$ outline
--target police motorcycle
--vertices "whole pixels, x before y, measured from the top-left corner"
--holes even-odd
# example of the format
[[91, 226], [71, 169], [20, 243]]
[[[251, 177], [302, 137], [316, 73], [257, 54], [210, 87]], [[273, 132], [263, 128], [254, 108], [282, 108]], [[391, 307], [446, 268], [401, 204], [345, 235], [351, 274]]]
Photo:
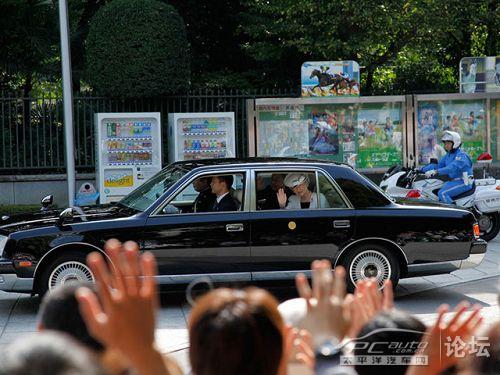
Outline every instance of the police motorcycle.
[[[473, 184], [472, 189], [454, 197], [454, 204], [458, 206], [471, 210], [477, 217], [481, 236], [484, 240], [489, 241], [495, 238], [500, 230], [500, 181], [489, 175], [489, 165], [492, 161], [491, 155], [487, 153], [483, 153], [478, 157], [477, 163], [483, 165], [483, 178], [475, 179], [469, 182]], [[406, 198], [424, 200], [436, 202], [439, 200], [438, 193], [445, 181], [435, 177], [428, 178], [418, 169], [413, 167], [407, 168], [398, 165], [394, 165], [385, 172], [379, 186], [390, 196], [396, 198]], [[437, 159], [431, 159], [431, 163], [437, 164]]]

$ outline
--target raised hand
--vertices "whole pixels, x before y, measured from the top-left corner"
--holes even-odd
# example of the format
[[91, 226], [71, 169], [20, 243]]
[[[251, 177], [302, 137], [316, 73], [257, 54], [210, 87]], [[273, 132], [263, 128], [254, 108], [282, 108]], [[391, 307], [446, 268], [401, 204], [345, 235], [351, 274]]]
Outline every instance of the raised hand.
[[331, 262], [324, 260], [317, 260], [312, 263], [312, 291], [309, 285], [308, 281], [304, 274], [297, 275], [296, 279], [296, 283], [299, 295], [306, 300], [307, 306], [307, 313], [304, 319], [299, 324], [300, 328], [305, 329], [310, 332], [313, 338], [314, 345], [317, 346], [323, 343], [327, 340], [333, 340], [341, 341], [348, 329], [349, 324], [344, 313], [343, 304], [346, 293], [345, 276], [345, 269], [339, 265], [332, 274]]
[[281, 209], [286, 207], [287, 200], [287, 196], [283, 188], [280, 188], [277, 193], [278, 202]]
[[285, 326], [283, 337], [284, 335], [283, 356], [278, 375], [295, 374], [313, 374], [315, 365], [315, 354], [313, 350], [312, 337], [308, 331], [304, 330], [300, 330], [291, 326]]
[[139, 254], [138, 245], [134, 242], [126, 242], [123, 246], [118, 240], [110, 240], [105, 244], [105, 249], [112, 262], [112, 266], [107, 264], [100, 253], [93, 252], [87, 258], [87, 262], [95, 277], [98, 288], [100, 303], [95, 294], [87, 288], [81, 288], [76, 295], [79, 302], [81, 312], [90, 333], [104, 345], [108, 348], [120, 351], [132, 364], [140, 374], [154, 373], [159, 374], [164, 374], [168, 373], [161, 355], [154, 346], [155, 319], [158, 302], [156, 282], [154, 278], [157, 274], [155, 259], [151, 253]]
[[390, 280], [385, 280], [383, 292], [378, 288], [378, 284], [375, 279], [372, 280], [362, 280], [357, 283], [355, 291], [353, 295], [348, 295], [345, 302], [346, 307], [351, 323], [348, 331], [346, 335], [351, 338], [356, 338], [363, 326], [376, 315], [383, 311], [388, 311], [392, 309], [394, 305], [394, 301], [392, 283]]
[[[463, 352], [467, 353], [467, 342], [470, 338], [477, 330], [483, 319], [479, 314], [480, 310], [480, 306], [475, 305], [470, 315], [466, 318], [463, 317], [470, 305], [466, 302], [462, 302], [455, 308], [455, 313], [447, 323], [443, 321], [444, 314], [448, 311], [449, 307], [446, 305], [441, 305], [437, 310], [438, 316], [434, 325], [428, 328], [421, 341], [427, 343], [423, 350], [416, 354], [427, 356], [428, 360], [428, 365], [413, 365], [408, 368], [407, 375], [439, 374], [443, 371], [456, 364], [459, 359], [459, 353]], [[446, 344], [455, 343], [448, 348]]]

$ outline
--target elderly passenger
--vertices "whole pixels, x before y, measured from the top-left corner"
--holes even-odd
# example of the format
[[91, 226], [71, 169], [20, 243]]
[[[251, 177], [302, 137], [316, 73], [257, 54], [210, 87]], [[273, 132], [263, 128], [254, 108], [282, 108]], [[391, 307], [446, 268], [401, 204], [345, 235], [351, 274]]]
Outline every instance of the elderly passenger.
[[319, 203], [318, 200], [318, 194], [310, 191], [309, 188], [309, 180], [306, 174], [292, 173], [287, 175], [284, 181], [285, 186], [289, 187], [293, 191], [294, 195], [290, 196], [287, 204], [287, 197], [284, 189], [279, 189], [277, 195], [280, 208], [293, 209], [326, 208], [329, 207], [328, 202], [323, 194], [319, 193]]

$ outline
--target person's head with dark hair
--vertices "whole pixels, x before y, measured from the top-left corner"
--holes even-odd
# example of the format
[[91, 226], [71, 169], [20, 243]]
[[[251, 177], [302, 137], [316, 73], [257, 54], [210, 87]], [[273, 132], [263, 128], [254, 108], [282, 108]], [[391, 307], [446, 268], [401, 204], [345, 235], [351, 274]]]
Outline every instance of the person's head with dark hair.
[[80, 313], [78, 301], [75, 296], [77, 290], [84, 286], [95, 292], [95, 285], [90, 283], [69, 282], [53, 289], [44, 296], [38, 314], [38, 331], [55, 331], [65, 333], [96, 354], [101, 363], [106, 369], [109, 374], [120, 374], [130, 366], [127, 360], [123, 358], [122, 354], [114, 350], [108, 350], [98, 341], [90, 335]]
[[70, 337], [61, 333], [47, 331], [38, 333], [16, 340], [0, 351], [0, 375], [42, 375], [46, 374], [55, 375], [103, 375], [106, 373], [95, 358], [91, 351], [88, 350]]
[[219, 196], [229, 192], [233, 184], [233, 176], [231, 175], [222, 175], [220, 176], [216, 176], [212, 177], [212, 180], [210, 185], [213, 193]]
[[101, 353], [104, 349], [103, 345], [93, 338], [89, 333], [80, 313], [78, 301], [75, 296], [76, 291], [83, 286], [95, 291], [95, 285], [87, 283], [85, 284], [74, 282], [66, 283], [52, 290], [46, 294], [42, 301], [38, 315], [38, 330], [52, 330], [66, 333], [90, 349]]
[[210, 179], [207, 177], [199, 177], [201, 178], [197, 178], [193, 183], [194, 188], [197, 192], [201, 192], [205, 190], [210, 187]]
[[276, 374], [280, 365], [283, 349], [283, 321], [277, 308], [278, 303], [267, 291], [255, 287], [242, 290], [223, 288], [214, 290], [200, 298], [192, 310], [188, 323], [190, 340], [190, 360], [193, 373], [197, 375], [252, 374]]
[[[410, 357], [417, 352], [423, 335], [427, 328], [421, 321], [409, 314], [398, 310], [392, 310], [380, 313], [367, 323], [362, 328], [355, 343], [354, 356], [360, 358], [364, 356], [405, 356]], [[371, 374], [377, 371], [384, 372], [384, 362], [377, 364], [372, 365], [366, 364], [356, 364], [355, 369], [358, 375]], [[390, 373], [396, 375], [400, 374], [404, 375], [408, 367], [408, 365], [389, 365]]]

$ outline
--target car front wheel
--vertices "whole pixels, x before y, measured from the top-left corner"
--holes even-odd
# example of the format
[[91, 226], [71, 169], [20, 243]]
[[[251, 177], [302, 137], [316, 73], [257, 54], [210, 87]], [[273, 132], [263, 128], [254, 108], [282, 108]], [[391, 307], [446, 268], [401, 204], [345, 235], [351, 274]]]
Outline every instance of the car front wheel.
[[42, 273], [39, 285], [39, 294], [41, 298], [47, 291], [69, 282], [88, 282], [92, 283], [95, 281], [94, 276], [89, 268], [86, 264], [86, 254], [82, 252], [68, 252], [55, 259], [49, 264], [47, 266]]
[[380, 245], [372, 244], [367, 244], [359, 246], [347, 254], [339, 264], [343, 265], [346, 271], [347, 286], [348, 292], [353, 292], [355, 288], [356, 283], [360, 281], [374, 278], [381, 289], [385, 281], [391, 279], [394, 288], [399, 281], [400, 269], [397, 258], [388, 250]]

